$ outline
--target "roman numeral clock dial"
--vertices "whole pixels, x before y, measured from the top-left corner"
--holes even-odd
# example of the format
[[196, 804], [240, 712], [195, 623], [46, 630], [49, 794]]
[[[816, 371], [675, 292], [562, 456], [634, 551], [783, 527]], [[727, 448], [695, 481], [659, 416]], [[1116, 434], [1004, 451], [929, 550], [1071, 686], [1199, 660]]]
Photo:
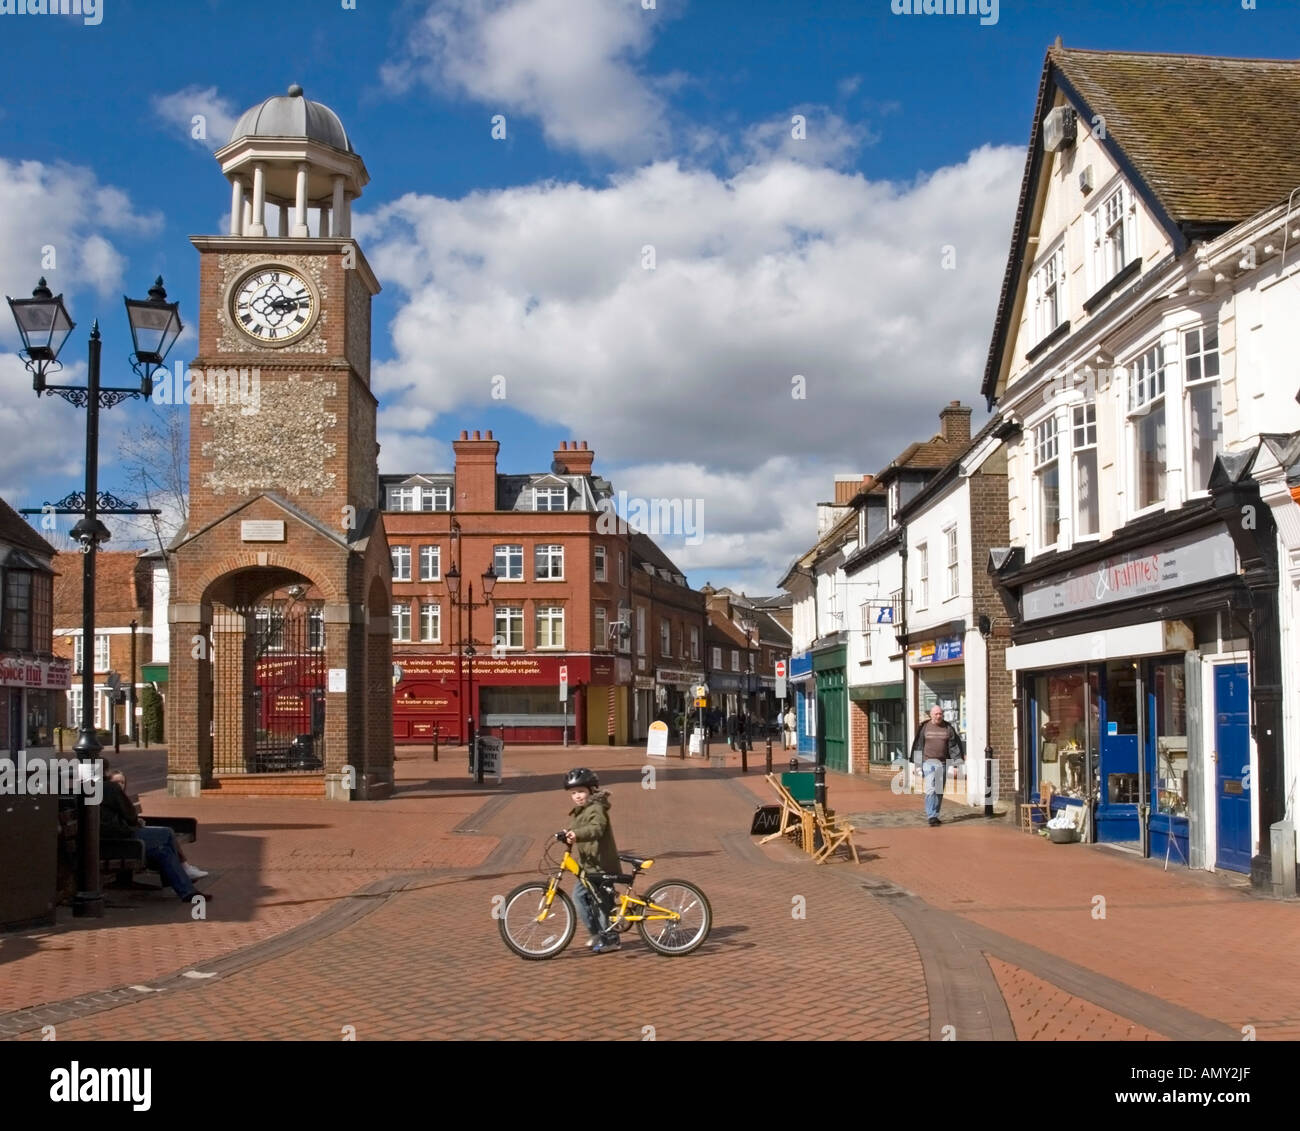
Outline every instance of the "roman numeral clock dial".
[[271, 345], [284, 344], [300, 337], [311, 325], [315, 311], [315, 297], [305, 281], [295, 273], [282, 268], [267, 268], [253, 273], [241, 282], [234, 295], [232, 309], [236, 325], [253, 339]]

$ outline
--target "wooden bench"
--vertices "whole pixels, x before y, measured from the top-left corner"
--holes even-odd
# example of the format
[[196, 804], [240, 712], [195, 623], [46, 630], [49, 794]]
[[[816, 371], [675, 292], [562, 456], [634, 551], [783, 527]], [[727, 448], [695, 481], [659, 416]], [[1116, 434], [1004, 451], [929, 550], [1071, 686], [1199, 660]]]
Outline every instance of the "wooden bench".
[[[144, 842], [136, 837], [122, 838], [100, 838], [100, 863], [101, 873], [115, 875], [119, 886], [152, 887], [135, 883], [135, 874], [142, 872], [155, 872], [147, 863]], [[146, 825], [171, 828], [178, 842], [191, 843], [197, 840], [197, 820], [193, 818], [178, 818], [143, 816], [142, 820]]]

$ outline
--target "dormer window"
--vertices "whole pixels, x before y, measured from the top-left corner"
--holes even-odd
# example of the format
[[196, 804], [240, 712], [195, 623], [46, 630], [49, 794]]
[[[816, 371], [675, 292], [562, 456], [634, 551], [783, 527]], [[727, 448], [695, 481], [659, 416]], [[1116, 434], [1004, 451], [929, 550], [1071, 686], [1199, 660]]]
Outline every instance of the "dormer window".
[[1093, 281], [1095, 287], [1100, 288], [1120, 272], [1134, 258], [1136, 251], [1136, 235], [1134, 229], [1134, 211], [1131, 195], [1122, 183], [1102, 199], [1092, 213]]
[[534, 511], [567, 511], [567, 493], [566, 487], [537, 487], [533, 489]]
[[425, 487], [413, 485], [404, 486], [388, 486], [386, 494], [386, 509], [390, 511], [405, 512], [421, 512], [451, 511], [451, 487]]

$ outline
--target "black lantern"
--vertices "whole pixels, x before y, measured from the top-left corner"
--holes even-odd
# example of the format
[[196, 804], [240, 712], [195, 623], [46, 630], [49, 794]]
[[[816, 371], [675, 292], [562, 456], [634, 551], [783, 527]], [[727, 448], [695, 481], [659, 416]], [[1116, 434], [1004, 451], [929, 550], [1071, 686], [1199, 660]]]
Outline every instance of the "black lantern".
[[47, 368], [55, 362], [67, 338], [75, 326], [65, 308], [62, 294], [54, 296], [48, 287], [45, 278], [41, 278], [30, 299], [8, 299], [23, 342], [23, 348], [32, 369], [34, 387], [38, 393], [43, 389]]
[[490, 598], [498, 578], [492, 565], [489, 566], [482, 576], [483, 594], [485, 598]]
[[141, 377], [141, 391], [145, 397], [152, 394], [152, 375], [164, 362], [165, 358], [183, 330], [179, 314], [179, 303], [168, 303], [162, 279], [159, 275], [150, 291], [148, 300], [138, 300], [124, 297], [137, 363], [134, 367]]
[[460, 588], [461, 575], [456, 565], [453, 565], [444, 576], [445, 581], [449, 595], [453, 598], [458, 597]]

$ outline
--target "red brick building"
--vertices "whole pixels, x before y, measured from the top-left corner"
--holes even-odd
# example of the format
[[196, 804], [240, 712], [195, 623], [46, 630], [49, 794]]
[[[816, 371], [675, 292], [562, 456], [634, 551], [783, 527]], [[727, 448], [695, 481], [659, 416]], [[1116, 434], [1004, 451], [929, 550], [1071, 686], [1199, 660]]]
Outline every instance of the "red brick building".
[[[392, 569], [393, 660], [401, 675], [394, 688], [393, 725], [396, 743], [428, 743], [436, 726], [441, 741], [465, 742], [470, 719], [513, 742], [561, 742], [568, 725], [570, 741], [626, 743], [629, 736], [630, 650], [629, 532], [613, 513], [611, 484], [593, 472], [594, 453], [585, 442], [562, 442], [548, 471], [505, 475], [498, 470], [499, 441], [477, 430], [454, 441], [454, 471], [379, 477]], [[485, 596], [483, 576], [491, 567], [496, 577], [490, 596]], [[569, 701], [560, 701], [561, 672], [568, 676]], [[460, 580], [455, 598], [447, 580], [453, 568]]]
[[660, 718], [672, 725], [689, 701], [690, 687], [706, 681], [705, 658], [705, 610], [703, 593], [689, 588], [681, 571], [647, 534], [632, 530], [630, 537], [633, 618], [632, 633], [635, 670], [634, 674], [633, 739], [645, 740], [650, 723]]
[[[133, 551], [99, 551], [96, 560], [95, 639], [91, 657], [96, 678], [95, 728], [109, 731], [116, 717], [124, 740], [131, 734], [128, 704], [114, 706], [107, 682], [110, 672], [120, 675], [120, 688], [127, 693], [132, 681], [132, 621], [135, 625], [135, 679], [137, 687], [137, 705], [143, 680], [141, 669], [152, 655], [154, 562]], [[82, 715], [82, 638], [83, 584], [80, 558], [65, 556], [54, 584], [54, 654], [70, 663], [74, 679], [58, 716], [65, 726], [78, 731]]]

